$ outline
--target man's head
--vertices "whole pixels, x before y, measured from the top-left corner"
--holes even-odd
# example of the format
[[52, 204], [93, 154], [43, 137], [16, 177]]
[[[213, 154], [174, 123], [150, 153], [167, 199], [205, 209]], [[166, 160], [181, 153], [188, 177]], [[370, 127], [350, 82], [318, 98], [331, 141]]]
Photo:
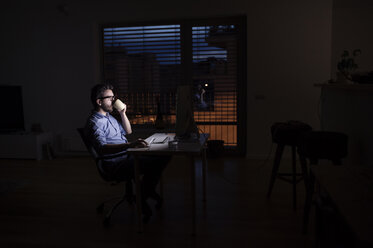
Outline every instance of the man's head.
[[112, 112], [113, 110], [113, 106], [112, 104], [115, 99], [115, 97], [113, 91], [113, 86], [109, 84], [96, 84], [91, 90], [91, 101], [96, 111], [101, 109], [106, 112]]

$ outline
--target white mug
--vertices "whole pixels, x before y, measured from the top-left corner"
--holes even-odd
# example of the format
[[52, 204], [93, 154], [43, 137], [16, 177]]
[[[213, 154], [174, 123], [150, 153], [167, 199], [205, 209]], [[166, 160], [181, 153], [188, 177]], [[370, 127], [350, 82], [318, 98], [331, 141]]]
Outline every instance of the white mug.
[[117, 109], [118, 111], [122, 111], [125, 107], [125, 105], [120, 99], [116, 99], [114, 103], [113, 102], [113, 107]]

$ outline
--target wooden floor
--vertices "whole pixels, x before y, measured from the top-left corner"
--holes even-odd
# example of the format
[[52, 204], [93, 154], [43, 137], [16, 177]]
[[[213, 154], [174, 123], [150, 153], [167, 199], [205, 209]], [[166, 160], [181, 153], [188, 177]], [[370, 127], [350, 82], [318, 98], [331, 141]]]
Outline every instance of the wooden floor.
[[[87, 157], [78, 157], [39, 161], [25, 160], [0, 160], [0, 182], [8, 182], [11, 186], [0, 194], [0, 247], [181, 247], [313, 247], [313, 232], [306, 235], [301, 234], [304, 194], [304, 183], [298, 184], [298, 206], [296, 211], [292, 210], [291, 185], [277, 179], [271, 198], [267, 199], [266, 195], [272, 161], [249, 160], [241, 158], [211, 159], [208, 162], [207, 201], [205, 206], [202, 202], [201, 181], [201, 163], [197, 160], [197, 236], [191, 236], [190, 185], [190, 170], [182, 157], [174, 157], [164, 173], [164, 190], [165, 204], [161, 211], [155, 211], [149, 223], [145, 225], [144, 233], [138, 235], [136, 227], [136, 208], [125, 203], [119, 207], [113, 216], [110, 228], [105, 228], [102, 224], [103, 216], [96, 213], [96, 207], [102, 200], [121, 193], [122, 185], [112, 186], [102, 181], [96, 170], [94, 161]], [[284, 162], [280, 169], [285, 169], [288, 165]]]

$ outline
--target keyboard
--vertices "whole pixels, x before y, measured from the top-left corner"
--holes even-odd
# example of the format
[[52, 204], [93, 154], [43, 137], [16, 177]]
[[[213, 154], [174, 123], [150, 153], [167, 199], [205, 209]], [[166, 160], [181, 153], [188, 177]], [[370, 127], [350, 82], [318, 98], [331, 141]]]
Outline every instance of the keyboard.
[[169, 137], [167, 134], [163, 133], [159, 133], [152, 135], [152, 137], [150, 139], [149, 144], [162, 144], [168, 141]]

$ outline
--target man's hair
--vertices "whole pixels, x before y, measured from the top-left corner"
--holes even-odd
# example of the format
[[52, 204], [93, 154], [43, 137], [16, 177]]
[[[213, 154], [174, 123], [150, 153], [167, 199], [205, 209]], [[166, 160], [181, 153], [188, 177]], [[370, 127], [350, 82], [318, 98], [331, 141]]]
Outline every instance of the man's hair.
[[98, 107], [96, 100], [102, 97], [103, 97], [104, 92], [107, 90], [112, 90], [113, 92], [114, 87], [112, 85], [108, 84], [96, 84], [91, 90], [91, 101], [93, 105], [93, 106], [96, 110]]

